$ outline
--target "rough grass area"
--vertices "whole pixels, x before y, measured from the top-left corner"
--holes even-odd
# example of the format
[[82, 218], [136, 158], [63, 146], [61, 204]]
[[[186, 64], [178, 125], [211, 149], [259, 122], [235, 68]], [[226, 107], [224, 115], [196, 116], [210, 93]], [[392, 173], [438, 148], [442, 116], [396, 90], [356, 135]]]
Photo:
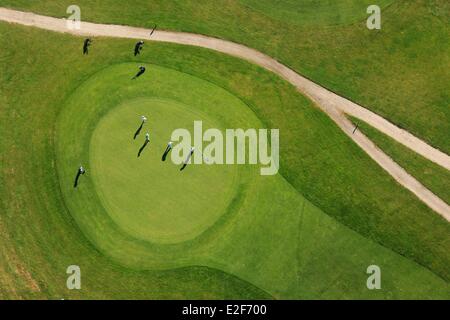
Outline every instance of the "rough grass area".
[[[365, 106], [446, 152], [450, 154], [450, 110], [449, 106], [450, 96], [450, 30], [448, 26], [450, 19], [450, 3], [446, 0], [396, 0], [382, 11], [382, 31], [371, 31], [366, 28], [365, 11], [360, 1], [341, 0], [337, 1], [322, 0], [318, 1], [305, 0], [295, 1], [253, 1], [258, 10], [240, 0], [213, 1], [209, 0], [183, 1], [148, 0], [129, 0], [125, 6], [122, 1], [114, 0], [95, 1], [89, 0], [78, 0], [77, 4], [82, 8], [82, 19], [89, 21], [132, 25], [152, 28], [156, 22], [160, 28], [206, 34], [246, 44], [274, 57], [322, 85]], [[66, 8], [74, 2], [70, 0], [52, 1], [0, 0], [0, 6], [22, 9], [60, 17], [67, 17]], [[309, 20], [318, 22], [314, 25], [303, 24], [304, 20], [296, 15], [293, 7], [307, 7]], [[358, 21], [350, 24], [330, 26], [328, 21], [336, 19], [336, 15], [348, 23], [347, 17], [358, 17]], [[378, 1], [379, 6], [383, 7], [390, 1]], [[271, 14], [261, 13], [262, 8]], [[291, 12], [287, 16], [284, 11]]]
[[[5, 48], [0, 58], [1, 76], [1, 120], [0, 224], [3, 247], [0, 265], [3, 297], [56, 297], [217, 298], [251, 298], [278, 297], [301, 298], [345, 298], [356, 297], [379, 298], [448, 297], [448, 264], [449, 225], [400, 187], [347, 138], [331, 121], [286, 83], [268, 72], [237, 59], [200, 49], [166, 44], [147, 44], [139, 61], [132, 58], [133, 41], [97, 39], [88, 57], [80, 55], [82, 39], [1, 23], [1, 47]], [[244, 200], [232, 223], [222, 225], [226, 230], [213, 230], [203, 247], [198, 245], [193, 252], [175, 248], [167, 253], [156, 250], [162, 266], [184, 268], [168, 271], [154, 271], [155, 253], [149, 246], [117, 232], [117, 238], [108, 236], [92, 220], [114, 227], [107, 219], [93, 189], [82, 200], [62, 194], [66, 188], [72, 188], [72, 166], [62, 169], [60, 156], [75, 157], [74, 153], [63, 153], [56, 146], [62, 139], [55, 130], [58, 117], [68, 110], [68, 99], [94, 76], [110, 70], [111, 66], [129, 62], [152, 63], [196, 76], [225, 89], [244, 102], [264, 126], [281, 128], [281, 175], [274, 181], [250, 180], [262, 189], [232, 202], [231, 210]], [[365, 287], [365, 269], [372, 263], [380, 264], [386, 271], [386, 291], [368, 292]], [[97, 122], [90, 122], [78, 131], [70, 131], [69, 143], [63, 145], [88, 155], [90, 136]], [[82, 266], [85, 292], [67, 292], [65, 268], [73, 263]], [[113, 98], [116, 91], [112, 90], [110, 96], [87, 95], [85, 103], [71, 105], [71, 109], [82, 121], [83, 108], [88, 110], [94, 99]], [[87, 203], [96, 204], [98, 216], [86, 214]], [[146, 90], [155, 90], [152, 78], [143, 78]], [[96, 85], [121, 85], [120, 81], [100, 82]], [[344, 222], [361, 235], [335, 221]], [[66, 124], [78, 125], [75, 118]], [[177, 255], [179, 249], [188, 257]], [[185, 265], [210, 266], [192, 268]], [[61, 177], [61, 169], [69, 174]], [[113, 80], [119, 74], [109, 74]], [[328, 218], [324, 212], [337, 218]]]

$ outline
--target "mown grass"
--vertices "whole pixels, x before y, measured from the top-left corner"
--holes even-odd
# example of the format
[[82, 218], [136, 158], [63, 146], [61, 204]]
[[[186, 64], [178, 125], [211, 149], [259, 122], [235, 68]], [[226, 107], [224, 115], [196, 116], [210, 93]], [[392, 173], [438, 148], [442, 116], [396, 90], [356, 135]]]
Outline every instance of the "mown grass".
[[422, 157], [391, 138], [385, 135], [364, 122], [355, 119], [351, 119], [356, 123], [358, 123], [359, 129], [370, 138], [373, 142], [407, 171], [443, 200], [448, 203], [450, 203], [450, 172], [444, 168]]
[[[138, 270], [174, 268], [201, 265], [223, 270], [249, 282], [278, 298], [342, 298], [433, 297], [446, 296], [446, 283], [400, 256], [362, 237], [331, 219], [309, 203], [280, 176], [260, 177], [256, 167], [240, 167], [235, 197], [214, 225], [193, 238], [181, 243], [175, 238], [170, 245], [158, 241], [155, 237], [146, 238], [127, 226], [126, 220], [144, 205], [149, 210], [158, 209], [153, 205], [160, 201], [173, 203], [174, 209], [166, 216], [180, 212], [189, 216], [189, 224], [196, 224], [195, 214], [189, 211], [190, 202], [174, 198], [173, 192], [159, 188], [165, 184], [160, 181], [162, 173], [154, 174], [148, 184], [137, 182], [130, 186], [126, 185], [127, 176], [115, 182], [113, 178], [123, 170], [138, 170], [143, 178], [156, 169], [134, 165], [132, 158], [115, 168], [113, 162], [127, 156], [120, 151], [135, 154], [125, 146], [129, 132], [122, 129], [129, 116], [121, 111], [121, 106], [133, 97], [150, 97], [179, 102], [191, 112], [215, 121], [221, 127], [259, 128], [262, 124], [245, 105], [210, 83], [172, 70], [148, 65], [148, 73], [137, 82], [129, 81], [129, 74], [137, 67], [135, 63], [113, 65], [92, 76], [69, 97], [58, 120], [57, 145], [57, 164], [63, 195], [70, 212], [84, 233], [97, 249], [119, 263]], [[115, 148], [114, 160], [103, 160], [105, 168], [90, 166], [90, 173], [83, 178], [83, 184], [75, 190], [72, 186], [73, 170], [81, 159], [91, 158], [90, 164], [97, 162], [98, 148], [107, 148], [121, 142], [124, 146]], [[182, 175], [183, 179], [204, 179], [190, 188], [199, 193], [206, 192], [212, 201], [223, 196], [214, 181], [205, 177], [204, 167], [191, 167]], [[369, 292], [365, 286], [365, 268], [372, 263], [380, 264], [391, 276], [384, 280], [384, 292]], [[172, 116], [168, 105], [164, 113], [150, 112], [150, 125], [154, 134], [153, 145], [161, 143], [160, 128], [172, 126]], [[124, 197], [121, 204], [126, 217], [120, 217], [100, 200], [109, 189], [112, 193], [117, 188], [127, 189], [127, 193], [115, 194], [116, 198]], [[149, 198], [150, 204], [133, 201], [135, 195], [125, 196], [141, 186]], [[117, 127], [104, 131], [102, 123], [118, 113], [122, 115], [115, 121]], [[107, 170], [112, 179], [106, 185], [98, 183], [99, 170]], [[94, 141], [100, 129], [101, 144], [89, 142], [94, 129]], [[148, 154], [145, 158], [148, 166], [158, 167]], [[147, 224], [147, 220], [134, 215], [134, 223]], [[177, 182], [179, 176], [170, 178], [175, 188], [178, 183], [187, 187], [187, 183]], [[141, 114], [145, 108], [144, 102], [135, 107]], [[201, 68], [196, 65], [188, 69], [195, 74]], [[160, 215], [155, 223], [163, 222], [167, 218]], [[307, 101], [297, 95], [300, 103], [308, 105]], [[173, 232], [178, 227], [177, 221], [173, 220]], [[152, 189], [159, 191], [156, 200]], [[170, 167], [158, 169], [166, 172]], [[419, 289], [409, 290], [418, 284]], [[208, 211], [202, 214], [218, 214]]]
[[[179, 153], [175, 149], [164, 163], [161, 158], [173, 131], [179, 128], [186, 128], [192, 131], [194, 121], [201, 121], [205, 131], [209, 127], [227, 129], [221, 125], [223, 117], [212, 118], [209, 114], [192, 112], [197, 108], [154, 96], [125, 102], [111, 111], [101, 120], [92, 136], [90, 148], [90, 162], [97, 192], [103, 205], [116, 223], [136, 237], [158, 243], [176, 243], [194, 238], [213, 225], [220, 217], [235, 196], [238, 188], [238, 166], [229, 166], [193, 165], [180, 172], [181, 165], [177, 166], [172, 163], [170, 156]], [[147, 68], [153, 80], [148, 85], [160, 86], [163, 76], [177, 78], [177, 72], [160, 72], [159, 67]], [[139, 114], [148, 114], [152, 119], [144, 126], [142, 134], [134, 141], [131, 136], [139, 124]], [[223, 105], [230, 117], [233, 109], [229, 99], [223, 97], [223, 90], [209, 92], [217, 95], [216, 99], [223, 98]], [[144, 133], [149, 131], [151, 138], [140, 157], [136, 156], [144, 141]], [[188, 77], [179, 88], [181, 94], [185, 94], [190, 81], [196, 78]], [[199, 97], [201, 93], [208, 93], [209, 90], [195, 92], [191, 86], [191, 96]], [[128, 72], [137, 66], [133, 64], [122, 67]], [[176, 91], [175, 86], [170, 85], [171, 91]], [[242, 109], [247, 110], [245, 104]]]
[[[92, 65], [78, 57], [78, 40], [72, 38], [73, 44], [67, 44], [66, 39], [34, 31], [1, 24], [1, 95], [0, 130], [2, 134], [0, 141], [1, 156], [0, 177], [0, 235], [2, 246], [0, 253], [0, 298], [100, 299], [105, 298], [161, 299], [168, 298], [182, 299], [187, 297], [196, 299], [219, 298], [271, 298], [269, 294], [231, 275], [210, 268], [198, 267], [160, 272], [138, 272], [122, 267], [101, 254], [87, 241], [68, 212], [62, 199], [55, 164], [54, 132], [56, 119], [66, 95], [82, 82], [89, 73], [109, 65], [108, 55], [96, 59]], [[82, 267], [82, 291], [68, 291], [66, 287], [66, 268], [74, 263]], [[15, 39], [21, 39], [20, 45], [14, 45]]]
[[[88, 58], [80, 55], [80, 39], [1, 23], [3, 54], [1, 58], [2, 139], [1, 206], [0, 226], [5, 245], [2, 251], [2, 284], [10, 290], [2, 292], [3, 297], [122, 297], [153, 298], [176, 297], [182, 298], [269, 297], [266, 293], [235, 277], [210, 269], [199, 268], [162, 272], [138, 272], [125, 269], [107, 259], [86, 240], [66, 208], [61, 193], [55, 166], [55, 121], [69, 95], [91, 76], [110, 65], [130, 61], [132, 41], [98, 39]], [[246, 103], [268, 127], [280, 127], [282, 143], [281, 156], [282, 162], [281, 173], [297, 191], [288, 194], [300, 192], [327, 212], [362, 234], [420, 263], [444, 278], [448, 278], [448, 224], [397, 185], [360, 150], [325, 116], [287, 84], [273, 75], [237, 59], [199, 49], [172, 45], [153, 44], [147, 46], [141, 59], [192, 74], [212, 82], [232, 92]], [[313, 214], [317, 209], [311, 207], [306, 230], [310, 230], [294, 249], [289, 241], [282, 245], [292, 251], [277, 250], [279, 262], [297, 252], [313, 250], [316, 259], [306, 253], [295, 271], [290, 264], [283, 264], [303, 282], [287, 282], [282, 278], [283, 272], [269, 280], [268, 288], [276, 288], [277, 283], [285, 283], [284, 291], [275, 292], [276, 297], [294, 291], [297, 297], [319, 297], [318, 291], [329, 297], [353, 297], [361, 292], [379, 297], [403, 297], [395, 283], [400, 277], [405, 295], [430, 296], [428, 283], [440, 288], [438, 295], [446, 292], [443, 283], [405, 259], [400, 259], [387, 250], [383, 253], [379, 246], [356, 235], [322, 215]], [[239, 231], [242, 243], [253, 242], [256, 235], [261, 238], [257, 242], [283, 238], [288, 219], [280, 218], [284, 202], [278, 204], [250, 234], [244, 224]], [[369, 260], [388, 265], [388, 269], [400, 274], [394, 277], [386, 292], [367, 293], [364, 288], [365, 269]], [[65, 267], [75, 263], [84, 266], [86, 291], [68, 293], [65, 287]], [[270, 273], [270, 264], [258, 272], [240, 265], [228, 269], [230, 273], [247, 275], [252, 281]], [[318, 272], [318, 266], [341, 266], [340, 282], [332, 271]], [[224, 242], [224, 249], [216, 248], [224, 256], [233, 256]], [[354, 252], [352, 258], [341, 256], [341, 252]], [[269, 241], [278, 250], [282, 242]], [[300, 224], [289, 222], [292, 231]], [[263, 198], [248, 203], [265, 203]], [[290, 214], [291, 219], [299, 219], [299, 214]], [[256, 261], [248, 261], [248, 266], [257, 266]], [[289, 204], [289, 199], [281, 193], [280, 197]], [[317, 241], [318, 235], [324, 236], [326, 241]], [[122, 256], [118, 249], [115, 256]], [[346, 285], [349, 292], [342, 292]]]
[[[239, 0], [225, 0], [220, 2], [207, 0], [193, 1], [154, 1], [138, 0], [128, 1], [125, 7], [121, 1], [113, 0], [100, 1], [80, 0], [76, 2], [82, 8], [82, 19], [91, 21], [153, 27], [156, 22], [160, 28], [207, 34], [246, 44], [270, 55], [324, 86], [367, 107], [444, 151], [450, 154], [450, 143], [447, 134], [450, 130], [450, 113], [449, 102], [450, 82], [444, 80], [450, 78], [450, 31], [447, 26], [450, 19], [450, 4], [445, 0], [396, 0], [382, 12], [382, 31], [368, 31], [364, 19], [349, 25], [328, 26], [331, 9], [327, 1], [315, 2], [308, 16], [317, 21], [318, 25], [299, 24], [296, 17], [289, 20], [273, 18], [244, 4]], [[67, 16], [66, 8], [73, 3], [69, 0], [53, 1], [0, 0], [0, 5], [62, 17]], [[345, 7], [349, 16], [362, 17], [361, 5]], [[284, 10], [291, 10], [290, 1], [277, 2], [272, 14]], [[302, 0], [299, 4], [308, 8], [309, 0]]]

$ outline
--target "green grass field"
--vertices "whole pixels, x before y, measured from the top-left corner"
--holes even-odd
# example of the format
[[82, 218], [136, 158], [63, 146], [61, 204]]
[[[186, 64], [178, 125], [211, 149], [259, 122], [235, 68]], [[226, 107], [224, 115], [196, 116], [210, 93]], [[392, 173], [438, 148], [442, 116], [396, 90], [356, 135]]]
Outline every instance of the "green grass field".
[[[382, 13], [382, 31], [369, 31], [366, 27], [366, 1], [340, 0], [336, 1], [288, 0], [277, 1], [229, 0], [219, 2], [207, 0], [188, 1], [144, 0], [129, 0], [127, 6], [116, 0], [93, 1], [89, 0], [78, 0], [77, 4], [82, 8], [82, 20], [108, 23], [123, 24], [152, 28], [156, 22], [161, 29], [176, 30], [206, 34], [239, 42], [264, 52], [324, 86], [372, 110], [449, 154], [450, 144], [448, 137], [450, 131], [449, 82], [439, 80], [450, 78], [450, 49], [449, 39], [450, 3], [446, 0], [385, 0], [376, 2], [384, 9]], [[16, 8], [59, 17], [67, 17], [66, 8], [74, 2], [70, 0], [50, 1], [0, 0], [0, 6]], [[431, 117], [434, 124], [428, 124]], [[217, 9], [226, 6], [226, 10]]]
[[[341, 0], [337, 1], [329, 0], [320, 1], [310, 0], [284, 0], [280, 1], [260, 0], [240, 0], [241, 3], [270, 17], [282, 21], [286, 21], [295, 25], [314, 26], [322, 26], [349, 24], [362, 21], [367, 19], [366, 9], [370, 5], [375, 4], [371, 0]], [[377, 5], [384, 8], [395, 1], [392, 0], [382, 0], [377, 2]]]
[[[237, 166], [194, 166], [182, 174], [171, 161], [162, 162], [161, 158], [172, 131], [178, 128], [192, 128], [194, 120], [202, 120], [204, 124], [208, 123], [213, 128], [220, 128], [219, 121], [210, 121], [210, 118], [190, 111], [190, 107], [176, 103], [172, 100], [148, 99], [138, 99], [117, 107], [104, 118], [93, 135], [90, 151], [91, 166], [96, 189], [103, 205], [115, 222], [130, 234], [141, 239], [159, 243], [176, 243], [192, 239], [214, 224], [226, 210], [228, 206], [236, 196], [239, 184]], [[135, 155], [144, 143], [142, 134], [138, 140], [131, 142], [130, 135], [136, 125], [137, 114], [151, 114], [152, 119], [148, 129], [152, 134], [152, 141], [144, 150], [140, 159]], [[151, 73], [157, 76], [161, 73]]]
[[369, 125], [363, 122], [353, 119], [354, 122], [358, 124], [361, 131], [365, 134], [379, 147], [384, 151], [399, 164], [420, 181], [430, 190], [442, 199], [448, 203], [450, 203], [450, 172], [444, 168], [428, 160], [417, 154], [373, 128]]
[[[0, 46], [4, 50], [0, 58], [0, 124], [0, 240], [5, 244], [0, 253], [0, 298], [143, 298], [154, 299], [286, 298], [291, 299], [342, 298], [449, 298], [450, 225], [396, 183], [335, 126], [333, 122], [288, 84], [272, 74], [244, 61], [202, 49], [158, 43], [147, 43], [142, 57], [132, 58], [133, 41], [96, 38], [89, 57], [80, 55], [80, 38], [0, 23]], [[281, 166], [279, 176], [261, 177], [256, 166], [190, 166], [180, 174], [178, 166], [160, 160], [173, 128], [192, 125], [193, 120], [203, 120], [207, 127], [280, 128]], [[83, 274], [83, 291], [68, 291], [65, 286], [67, 265], [80, 264]], [[373, 263], [383, 269], [383, 291], [369, 291], [366, 287], [366, 267]], [[73, 181], [80, 163], [88, 169], [77, 188], [73, 189]], [[132, 139], [143, 113], [150, 119], [137, 139]], [[151, 133], [149, 146], [137, 157], [146, 129]], [[148, 72], [134, 82], [130, 79], [143, 63]], [[47, 10], [57, 10], [60, 4], [54, 3]]]
[[[147, 75], [137, 81], [130, 81], [130, 72], [137, 67], [134, 62], [109, 67], [92, 76], [70, 96], [58, 123], [57, 146], [59, 175], [62, 181], [62, 192], [69, 210], [88, 239], [102, 252], [121, 264], [137, 270], [160, 270], [197, 265], [223, 270], [253, 284], [277, 298], [322, 297], [387, 297], [368, 291], [364, 285], [364, 265], [379, 260], [384, 266], [396, 265], [395, 276], [386, 283], [390, 295], [402, 296], [395, 284], [398, 280], [408, 286], [425, 276], [424, 270], [410, 279], [409, 274], [418, 272], [417, 266], [339, 225], [307, 201], [281, 177], [260, 177], [256, 168], [240, 165], [238, 175], [234, 167], [222, 166], [194, 165], [181, 174], [177, 166], [161, 162], [161, 153], [172, 130], [179, 127], [192, 127], [193, 120], [203, 120], [208, 126], [220, 128], [258, 128], [263, 125], [244, 103], [223, 89], [203, 80], [169, 69], [151, 66]], [[150, 114], [150, 126], [155, 140], [139, 159], [135, 155], [143, 141], [131, 140], [141, 114]], [[72, 180], [79, 161], [90, 158], [90, 173], [77, 190], [72, 187]], [[445, 282], [429, 274], [429, 281], [441, 288], [436, 296], [445, 295]], [[328, 255], [330, 251], [342, 252], [352, 247], [352, 256]], [[433, 288], [427, 284], [419, 294], [429, 295]], [[332, 269], [324, 268], [323, 264], [341, 267], [337, 275]], [[348, 292], [343, 289], [348, 283], [352, 283]], [[332, 279], [337, 276], [339, 280], [335, 285]], [[322, 241], [313, 245], [319, 236]]]

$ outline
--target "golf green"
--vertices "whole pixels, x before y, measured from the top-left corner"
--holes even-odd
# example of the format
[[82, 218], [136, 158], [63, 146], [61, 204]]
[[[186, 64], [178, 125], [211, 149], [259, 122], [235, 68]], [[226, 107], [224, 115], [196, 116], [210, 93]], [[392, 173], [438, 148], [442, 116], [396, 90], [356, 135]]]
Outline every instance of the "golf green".
[[[80, 55], [81, 38], [0, 22], [4, 53], [0, 61], [0, 103], [5, 112], [0, 112], [2, 126], [0, 188], [0, 233], [4, 244], [0, 256], [0, 298], [27, 299], [257, 299], [265, 298], [292, 299], [399, 299], [448, 298], [448, 226], [385, 173], [326, 116], [292, 86], [273, 74], [245, 61], [208, 50], [173, 44], [148, 42], [142, 55], [134, 58], [131, 51], [136, 40], [96, 38], [90, 55]], [[238, 165], [231, 195], [211, 194], [217, 182], [211, 179], [222, 174], [220, 183], [231, 183], [227, 172], [207, 172], [207, 166], [189, 166], [182, 172], [168, 160], [163, 163], [160, 158], [169, 139], [168, 132], [193, 116], [207, 124], [225, 128], [276, 128], [280, 129], [281, 172], [274, 176], [259, 176], [259, 166]], [[335, 44], [343, 44], [342, 51], [348, 56], [347, 44], [373, 42], [372, 36], [361, 42], [351, 27], [334, 35], [335, 29], [301, 36], [294, 29], [281, 27], [260, 16], [240, 17], [244, 21], [256, 22], [253, 27], [210, 20], [211, 9], [200, 13], [215, 25], [196, 23], [196, 28], [189, 28], [182, 19], [171, 19], [180, 23], [177, 28], [227, 37], [259, 49], [284, 61], [297, 70], [315, 70], [324, 85], [346, 81], [333, 81], [333, 73], [352, 80], [352, 89], [369, 95], [359, 99], [349, 92], [348, 96], [360, 102], [375, 97], [396, 101], [391, 91], [361, 90], [354, 76], [364, 80], [370, 73], [358, 71], [368, 58], [356, 49], [353, 63], [320, 65], [300, 54], [328, 57], [343, 63]], [[193, 218], [185, 225], [175, 223], [183, 212], [171, 192], [162, 192], [164, 174], [175, 178], [204, 179], [199, 184], [182, 181], [192, 196], [206, 194], [218, 202], [217, 211], [189, 213]], [[397, 29], [427, 12], [426, 6], [401, 3], [389, 10], [385, 26], [387, 31]], [[151, 23], [152, 19], [121, 14], [120, 21], [110, 20], [112, 11], [98, 10], [83, 10], [93, 21], [124, 24]], [[79, 265], [82, 271], [82, 290], [66, 290], [68, 265]], [[382, 290], [367, 290], [367, 270], [371, 264], [382, 269]], [[409, 36], [407, 27], [404, 39], [392, 39], [410, 48], [423, 48]], [[198, 11], [198, 3], [185, 2], [195, 11], [163, 9], [168, 12], [189, 16]], [[175, 239], [167, 240], [162, 227], [170, 218], [178, 230], [169, 230]], [[150, 119], [138, 137], [132, 140], [143, 113]], [[137, 153], [148, 130], [151, 142], [138, 159]], [[88, 170], [74, 189], [74, 179], [80, 164]], [[171, 211], [168, 215], [147, 205], [156, 200]], [[293, 51], [294, 63], [280, 45], [301, 45]], [[139, 65], [147, 66], [147, 72], [137, 80], [131, 81]], [[53, 12], [65, 12], [66, 5], [61, 0]], [[127, 199], [118, 203], [115, 194], [120, 189]], [[362, 83], [385, 83], [387, 89], [393, 81], [358, 81]], [[427, 17], [425, 25], [436, 26], [436, 19]], [[235, 9], [226, 13], [236, 21]], [[394, 46], [403, 59], [406, 51]], [[145, 164], [165, 169], [152, 171]], [[397, 90], [403, 94], [411, 82]], [[110, 207], [107, 201], [120, 205], [119, 209]], [[389, 74], [381, 72], [379, 77], [390, 79]], [[345, 71], [350, 66], [353, 72], [350, 78]], [[388, 67], [399, 74], [394, 63]], [[424, 34], [410, 28], [413, 35]], [[135, 184], [135, 174], [142, 177]], [[222, 29], [223, 24], [235, 29]]]
[[[99, 123], [92, 137], [90, 160], [93, 180], [102, 203], [112, 219], [128, 233], [138, 238], [154, 242], [173, 243], [193, 238], [212, 225], [225, 210], [237, 190], [235, 186], [238, 176], [237, 166], [221, 165], [189, 165], [184, 171], [180, 171], [180, 166], [174, 165], [169, 154], [165, 162], [161, 160], [173, 131], [179, 128], [187, 128], [191, 133], [194, 121], [201, 120], [204, 127], [223, 128], [220, 119], [213, 119], [206, 114], [195, 111], [195, 107], [184, 105], [173, 100], [150, 98], [139, 98], [120, 105], [107, 114]], [[133, 140], [134, 134], [140, 125], [140, 115], [146, 115], [150, 120], [143, 126], [139, 135]], [[150, 133], [150, 141], [142, 151], [140, 158], [136, 155], [144, 145], [146, 132]]]
[[[202, 164], [189, 164], [185, 170], [171, 160], [174, 149], [163, 162], [162, 157], [175, 129], [187, 129], [191, 134], [191, 145], [195, 144], [194, 121], [202, 121], [203, 131], [214, 127], [224, 132], [228, 128], [260, 128], [261, 123], [244, 102], [229, 92], [207, 81], [175, 70], [153, 65], [147, 65], [147, 72], [137, 80], [130, 80], [138, 65], [134, 63], [125, 63], [112, 66], [90, 77], [71, 96], [59, 122], [60, 167], [63, 189], [69, 207], [74, 217], [91, 240], [101, 247], [102, 240], [108, 247], [112, 244], [110, 237], [116, 236], [118, 231], [128, 240], [142, 242], [154, 245], [171, 245], [194, 239], [210, 228], [229, 211], [242, 189], [240, 185], [260, 168], [253, 166], [211, 165], [206, 161]], [[87, 174], [81, 177], [78, 187], [73, 188], [74, 173], [81, 164], [87, 168]], [[148, 119], [136, 136], [144, 114]], [[139, 152], [144, 145], [146, 133], [150, 134], [150, 142]]]
[[[257, 165], [190, 165], [183, 171], [168, 158], [163, 162], [161, 158], [174, 129], [185, 128], [192, 133], [195, 119], [203, 121], [203, 131], [212, 127], [222, 130], [232, 128], [263, 128], [262, 121], [252, 112], [252, 107], [231, 92], [199, 77], [165, 67], [147, 64], [147, 72], [137, 80], [130, 80], [140, 64], [134, 63], [119, 63], [107, 67], [88, 77], [67, 99], [58, 120], [56, 156], [59, 180], [65, 203], [76, 223], [96, 249], [120, 265], [137, 270], [157, 271], [195, 266], [205, 266], [234, 275], [277, 297], [292, 298], [302, 296], [303, 292], [321, 292], [332, 297], [337, 293], [330, 284], [335, 276], [327, 267], [339, 265], [340, 270], [350, 270], [342, 283], [352, 283], [352, 293], [367, 297], [378, 295], [365, 289], [365, 268], [376, 261], [395, 273], [394, 280], [384, 279], [384, 286], [390, 292], [398, 287], [398, 278], [406, 282], [399, 287], [408, 286], [419, 277], [409, 275], [416, 272], [427, 281], [420, 287], [427, 291], [441, 286], [440, 280], [403, 258], [341, 226], [311, 204], [280, 175], [261, 176]], [[77, 169], [82, 164], [87, 170], [75, 189], [73, 183]], [[135, 140], [134, 135], [141, 123], [142, 114], [149, 118]], [[138, 151], [144, 143], [147, 131], [150, 135], [150, 141], [138, 158]], [[343, 260], [341, 253], [351, 249], [352, 255]]]

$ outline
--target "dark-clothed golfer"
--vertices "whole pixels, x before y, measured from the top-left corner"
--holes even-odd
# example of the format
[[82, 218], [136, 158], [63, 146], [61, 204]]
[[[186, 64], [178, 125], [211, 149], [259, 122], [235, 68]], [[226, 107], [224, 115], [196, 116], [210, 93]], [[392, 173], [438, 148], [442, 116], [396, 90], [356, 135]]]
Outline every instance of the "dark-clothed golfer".
[[90, 38], [86, 38], [88, 39], [85, 39], [83, 47], [83, 54], [86, 55], [89, 53], [89, 46], [91, 45], [92, 41]]
[[136, 56], [141, 53], [142, 48], [143, 50], [144, 41], [140, 40], [142, 41], [137, 42], [135, 46], [134, 52], [134, 56]]
[[180, 171], [183, 171], [189, 163], [190, 160], [195, 150], [195, 148], [193, 147], [191, 147], [190, 152], [187, 157], [183, 164], [182, 169], [181, 167]]

